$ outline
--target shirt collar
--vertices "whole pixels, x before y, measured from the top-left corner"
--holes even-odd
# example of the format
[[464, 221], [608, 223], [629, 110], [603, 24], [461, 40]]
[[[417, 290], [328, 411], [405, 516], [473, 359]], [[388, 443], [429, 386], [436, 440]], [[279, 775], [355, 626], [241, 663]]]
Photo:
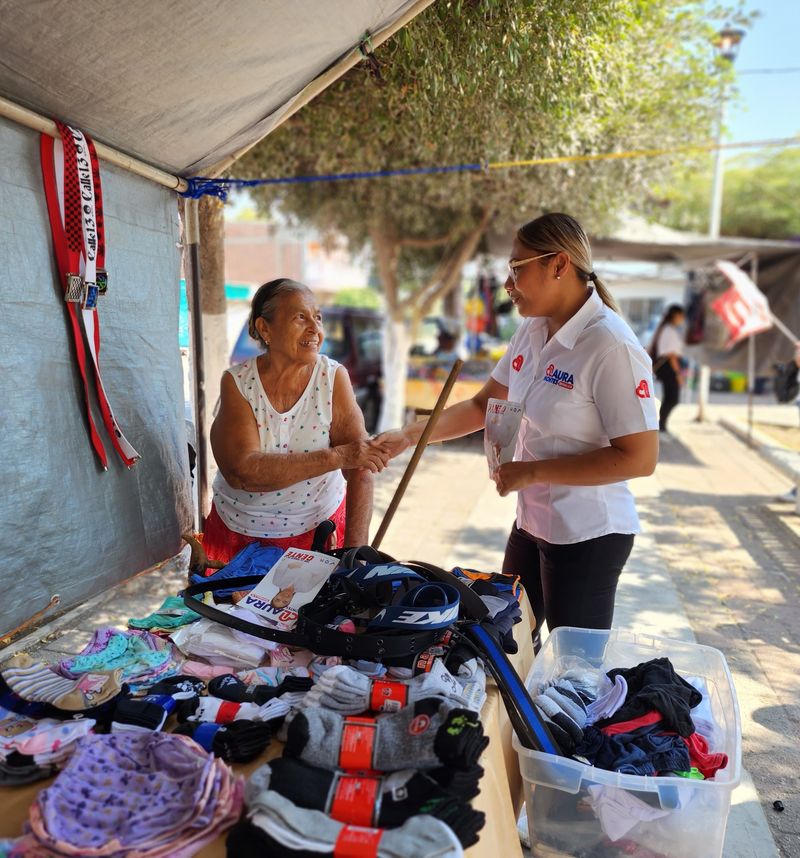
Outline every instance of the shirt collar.
[[554, 334], [554, 338], [559, 340], [563, 347], [571, 350], [575, 345], [580, 335], [589, 323], [602, 309], [604, 305], [595, 288], [592, 287], [588, 298], [573, 317], [572, 317]]

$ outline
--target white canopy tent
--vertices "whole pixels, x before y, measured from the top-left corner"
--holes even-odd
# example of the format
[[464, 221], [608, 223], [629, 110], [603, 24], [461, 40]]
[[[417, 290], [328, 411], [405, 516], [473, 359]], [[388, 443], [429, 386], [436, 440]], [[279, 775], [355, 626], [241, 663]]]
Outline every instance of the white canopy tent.
[[[427, 6], [433, 0], [308, 0], [304, 4], [275, 0], [141, 2], [105, 4], [90, 0], [0, 0], [0, 259], [0, 291], [4, 306], [0, 327], [0, 433], [4, 454], [0, 462], [0, 581], [5, 597], [0, 633], [12, 631], [48, 605], [56, 593], [67, 608], [176, 553], [191, 513], [178, 334], [180, 247], [174, 190], [184, 175], [215, 175]], [[89, 133], [99, 144], [106, 216], [108, 295], [101, 299], [103, 381], [118, 420], [142, 459], [130, 471], [110, 456], [108, 472], [99, 469], [88, 441], [82, 398], [55, 267], [41, 177], [37, 130], [53, 131], [49, 118], [59, 118]]]

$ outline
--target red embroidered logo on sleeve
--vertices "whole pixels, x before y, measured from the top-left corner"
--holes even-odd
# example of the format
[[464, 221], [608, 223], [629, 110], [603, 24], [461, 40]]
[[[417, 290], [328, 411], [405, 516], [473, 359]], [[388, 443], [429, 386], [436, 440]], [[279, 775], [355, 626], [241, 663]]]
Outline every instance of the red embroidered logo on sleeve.
[[635, 390], [636, 395], [642, 399], [651, 397], [649, 386], [646, 380], [642, 379], [639, 384]]
[[524, 357], [520, 354], [514, 358], [512, 362], [512, 366], [515, 371], [519, 372], [524, 362]]

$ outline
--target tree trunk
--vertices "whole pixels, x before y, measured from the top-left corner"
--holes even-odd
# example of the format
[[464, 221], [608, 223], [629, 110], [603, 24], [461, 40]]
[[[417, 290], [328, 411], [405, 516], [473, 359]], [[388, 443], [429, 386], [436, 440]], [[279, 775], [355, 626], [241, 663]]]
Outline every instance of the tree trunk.
[[228, 364], [229, 350], [227, 331], [227, 306], [225, 292], [224, 223], [224, 206], [221, 200], [211, 196], [203, 196], [199, 202], [199, 218], [200, 291], [203, 322], [206, 389], [206, 413], [209, 425], [205, 427], [208, 433], [219, 396], [221, 376]]
[[405, 409], [405, 390], [408, 368], [409, 338], [405, 320], [402, 313], [396, 316], [387, 316], [383, 346], [383, 356], [384, 376], [382, 409], [378, 429], [382, 431], [400, 427], [404, 423]]
[[408, 369], [409, 336], [406, 317], [410, 314], [416, 326], [429, 311], [435, 301], [452, 291], [459, 284], [463, 266], [472, 256], [491, 218], [489, 209], [483, 211], [478, 223], [461, 240], [448, 258], [443, 260], [427, 285], [418, 293], [401, 302], [399, 298], [399, 285], [397, 279], [397, 266], [402, 242], [388, 232], [382, 223], [376, 223], [371, 231], [371, 237], [378, 275], [382, 285], [387, 307], [387, 317], [383, 347], [383, 363], [384, 379], [382, 411], [378, 426], [379, 432], [402, 426], [405, 414], [405, 392]]

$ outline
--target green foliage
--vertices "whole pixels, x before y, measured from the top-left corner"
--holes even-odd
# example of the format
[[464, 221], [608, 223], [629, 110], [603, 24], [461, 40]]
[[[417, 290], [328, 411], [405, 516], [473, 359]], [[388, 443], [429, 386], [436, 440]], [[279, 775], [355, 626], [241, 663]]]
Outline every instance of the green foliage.
[[[720, 9], [680, 0], [438, 0], [378, 51], [380, 81], [362, 64], [351, 71], [241, 159], [232, 170], [237, 177], [272, 177], [507, 160], [680, 145], [710, 138], [721, 72], [712, 44], [714, 28], [706, 16]], [[491, 210], [499, 227], [506, 229], [548, 210], [568, 210], [593, 230], [608, 226], [615, 213], [641, 200], [650, 186], [668, 176], [674, 162], [668, 157], [425, 176], [276, 186], [255, 193], [263, 210], [278, 203], [284, 212], [319, 228], [343, 231], [354, 250], [380, 235], [383, 253], [403, 281], [425, 275]], [[439, 237], [443, 245], [435, 250], [415, 245]]]
[[374, 289], [368, 288], [354, 288], [340, 289], [335, 295], [334, 304], [336, 306], [376, 309], [381, 309], [381, 303], [380, 298]]
[[[800, 235], [800, 148], [780, 150], [769, 150], [756, 154], [743, 155], [729, 161], [724, 173], [721, 235], [771, 239], [790, 239]], [[675, 228], [698, 232], [707, 232], [711, 194], [711, 169], [708, 163], [705, 169], [690, 171], [680, 177], [658, 196], [656, 204], [649, 209], [649, 214], [657, 213], [658, 220]]]

